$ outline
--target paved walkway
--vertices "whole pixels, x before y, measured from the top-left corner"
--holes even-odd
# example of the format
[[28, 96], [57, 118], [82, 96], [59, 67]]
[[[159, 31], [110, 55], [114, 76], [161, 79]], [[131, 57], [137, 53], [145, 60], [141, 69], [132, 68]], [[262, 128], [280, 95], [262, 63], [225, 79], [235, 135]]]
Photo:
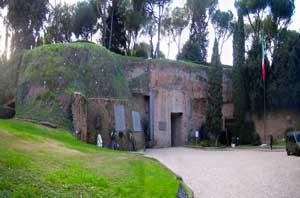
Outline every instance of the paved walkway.
[[217, 150], [205, 150], [189, 148], [183, 148], [152, 149], [148, 149], [145, 153], [146, 156], [154, 157], [164, 164], [173, 171], [182, 177], [186, 184], [191, 187], [195, 194], [195, 198], [300, 198], [300, 157], [292, 156], [288, 157], [285, 152], [266, 152], [254, 150], [247, 150], [243, 149], [219, 151]]

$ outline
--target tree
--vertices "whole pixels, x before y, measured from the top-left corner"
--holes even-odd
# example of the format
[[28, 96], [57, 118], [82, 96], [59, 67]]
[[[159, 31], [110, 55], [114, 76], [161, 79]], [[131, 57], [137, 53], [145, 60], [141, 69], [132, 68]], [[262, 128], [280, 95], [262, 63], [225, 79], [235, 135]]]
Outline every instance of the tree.
[[[187, 50], [185, 51], [189, 51], [197, 54], [195, 55], [197, 56], [192, 55], [182, 54], [178, 55], [178, 57], [183, 57], [183, 59], [187, 59], [191, 57], [195, 58], [190, 60], [196, 63], [200, 63], [202, 64], [207, 62], [206, 57], [207, 59], [208, 33], [208, 24], [212, 15], [213, 11], [214, 11], [218, 1], [216, 0], [205, 0], [207, 1], [199, 0], [187, 0], [187, 6], [189, 10], [189, 14], [192, 16], [191, 21], [190, 36], [189, 40], [190, 40], [185, 47], [191, 47], [194, 49]], [[193, 52], [193, 50], [198, 50], [195, 52]], [[199, 46], [194, 46], [195, 44]]]
[[125, 54], [127, 48], [126, 47], [127, 40], [125, 26], [125, 19], [124, 12], [125, 14], [124, 8], [121, 4], [122, 2], [115, 0], [111, 6], [109, 8], [109, 12], [108, 10], [109, 16], [106, 22], [109, 28], [109, 31], [107, 31], [105, 46], [112, 51], [113, 51], [119, 54]]
[[125, 25], [127, 41], [127, 50], [129, 53], [130, 54], [132, 48], [136, 45], [138, 36], [141, 29], [145, 23], [146, 21], [146, 17], [145, 15], [140, 8], [140, 6], [135, 4], [135, 1], [133, 1], [131, 7], [126, 9], [125, 20]]
[[145, 58], [147, 59], [151, 57], [151, 49], [150, 45], [144, 42], [140, 43], [134, 46], [133, 53], [134, 56], [139, 57]]
[[79, 36], [86, 40], [92, 40], [92, 35], [97, 31], [96, 27], [97, 19], [97, 14], [91, 2], [87, 1], [81, 1], [76, 4], [75, 9], [73, 20], [73, 31], [75, 34], [76, 38], [79, 38]]
[[233, 15], [231, 11], [224, 12], [219, 10], [218, 10], [213, 14], [212, 21], [211, 19], [215, 32], [216, 38], [219, 44], [220, 44], [219, 48], [220, 54], [221, 56], [222, 52], [223, 46], [225, 42], [232, 34], [232, 30], [231, 23], [233, 19]]
[[95, 7], [95, 9], [97, 12], [97, 18], [100, 19], [99, 23], [97, 24], [100, 28], [101, 36], [101, 43], [104, 47], [105, 43], [107, 34], [108, 27], [106, 22], [109, 14], [108, 13], [108, 9], [109, 5], [113, 2], [110, 0], [91, 0], [91, 4]]
[[31, 47], [36, 46], [37, 41], [40, 36], [40, 31], [46, 18], [48, 11], [47, 4], [48, 6], [48, 0], [1, 0], [0, 5], [2, 7], [7, 6], [8, 10], [7, 16], [7, 20], [12, 30], [12, 37], [11, 48], [12, 52], [23, 49], [28, 49]]
[[4, 17], [3, 20], [3, 24], [5, 28], [5, 36], [4, 47], [5, 45], [4, 49], [3, 56], [2, 58], [4, 62], [6, 62], [8, 58], [8, 42], [9, 38], [11, 35], [10, 36], [11, 29], [10, 25], [7, 19], [7, 17]]
[[157, 27], [154, 22], [154, 21], [148, 18], [147, 17], [147, 21], [145, 26], [142, 31], [142, 32], [143, 35], [147, 35], [149, 38], [150, 48], [151, 50], [150, 55], [151, 53], [151, 58], [155, 58], [155, 54], [153, 41], [154, 37], [155, 36], [157, 31]]
[[157, 40], [157, 44], [155, 52], [155, 55], [158, 59], [160, 56], [160, 46], [161, 34], [162, 18], [164, 14], [166, 8], [170, 5], [171, 1], [172, 0], [154, 0], [154, 2], [156, 5], [158, 9], [158, 11], [157, 15], [154, 15], [154, 17], [158, 27], [157, 30], [158, 30], [157, 34], [158, 36]]
[[238, 22], [233, 24], [233, 79], [233, 94], [234, 112], [234, 116], [239, 126], [243, 121], [245, 117], [246, 107], [246, 101], [244, 81], [243, 78], [244, 78], [245, 64], [245, 38], [244, 23], [243, 16], [240, 10], [238, 10]]
[[74, 13], [74, 7], [69, 5], [65, 3], [66, 4], [51, 5], [51, 10], [49, 14], [48, 21], [48, 27], [46, 28], [45, 41], [47, 43], [69, 42], [71, 41], [73, 26], [72, 22]]
[[183, 8], [177, 7], [173, 9], [171, 19], [172, 17], [172, 25], [174, 37], [177, 37], [177, 41], [178, 55], [181, 51], [181, 38], [184, 28], [188, 26], [190, 20], [190, 16], [189, 16], [187, 7], [186, 6]]
[[269, 1], [270, 0], [236, 0], [235, 3], [235, 7], [240, 10], [243, 14], [243, 15], [247, 17], [248, 21], [251, 26], [253, 30], [254, 36], [253, 34], [253, 39], [258, 39], [260, 35], [260, 33], [262, 29], [262, 20], [264, 17], [265, 11], [268, 5]]
[[[151, 29], [155, 30], [154, 29], [152, 25], [154, 24], [158, 27], [154, 28], [157, 30], [157, 43], [156, 48], [154, 52], [154, 57], [159, 57], [160, 45], [161, 37], [162, 19], [166, 10], [169, 6], [172, 0], [134, 0], [140, 2], [138, 3], [137, 3], [147, 19], [147, 21], [152, 21], [151, 24]], [[153, 35], [152, 30], [151, 33]]]
[[[281, 30], [287, 26], [290, 21], [295, 9], [294, 0], [236, 0], [235, 5], [243, 14], [243, 15], [247, 17], [249, 23], [253, 31], [253, 40], [258, 39], [262, 30], [268, 27], [273, 28], [266, 31], [268, 32], [272, 32], [274, 38], [273, 42], [274, 46], [273, 49], [275, 49], [277, 45], [278, 36]], [[271, 41], [273, 38], [267, 38]], [[271, 34], [267, 34], [268, 37]]]
[[170, 48], [172, 40], [175, 40], [173, 27], [172, 18], [170, 15], [169, 11], [168, 11], [166, 12], [165, 13], [165, 14], [162, 19], [162, 27], [161, 32], [164, 37], [166, 37], [167, 41], [168, 50], [167, 55], [168, 59], [169, 58], [170, 52]]
[[300, 103], [299, 99], [300, 95], [300, 81], [299, 77], [300, 73], [300, 56], [299, 58], [300, 50], [300, 34], [295, 31], [283, 30], [279, 36], [279, 40], [278, 47], [274, 53], [272, 65], [272, 72], [270, 75], [267, 98], [269, 108], [276, 109], [284, 108], [285, 109], [300, 109]]
[[188, 40], [184, 45], [180, 53], [178, 53], [177, 58], [177, 60], [191, 61], [197, 63], [201, 64], [203, 62], [198, 61], [199, 57], [199, 53], [198, 52], [202, 49], [198, 49], [201, 47], [198, 44], [190, 40]]
[[[263, 110], [264, 99], [263, 97], [264, 85], [261, 79], [261, 69], [261, 32], [264, 31], [266, 36], [265, 40], [266, 42], [266, 49], [269, 53], [269, 57], [274, 58], [274, 51], [276, 51], [279, 45], [278, 46], [280, 32], [284, 29], [290, 20], [294, 10], [294, 0], [236, 0], [236, 8], [247, 18], [252, 30], [252, 44], [247, 56], [245, 70], [243, 75], [246, 97], [246, 103], [250, 104], [248, 108], [252, 111], [257, 112], [262, 112]], [[267, 103], [268, 105], [268, 97], [270, 94], [270, 85], [272, 85], [274, 79], [270, 78], [273, 72], [273, 68], [268, 67], [269, 63], [267, 58], [266, 77]]]
[[223, 99], [222, 90], [223, 74], [223, 70], [222, 66], [220, 62], [220, 58], [218, 48], [218, 42], [216, 38], [215, 40], [213, 50], [213, 56], [212, 54], [211, 64], [209, 68], [208, 75], [208, 102], [206, 116], [206, 123], [208, 132], [210, 132], [214, 134], [216, 139], [216, 145], [218, 139], [217, 137], [222, 128], [222, 111]]

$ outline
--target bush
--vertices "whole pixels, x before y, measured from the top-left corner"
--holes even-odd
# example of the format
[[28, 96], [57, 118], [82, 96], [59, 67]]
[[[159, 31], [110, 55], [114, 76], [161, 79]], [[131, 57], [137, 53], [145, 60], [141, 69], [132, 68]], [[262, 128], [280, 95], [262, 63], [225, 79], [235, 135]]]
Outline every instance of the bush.
[[240, 128], [239, 134], [240, 140], [240, 144], [251, 144], [253, 142], [255, 134], [255, 126], [253, 122], [243, 122]]
[[151, 55], [151, 48], [149, 44], [142, 42], [142, 43], [135, 45], [133, 51], [133, 55], [137, 57], [146, 58], [146, 59], [150, 57]]
[[261, 145], [261, 142], [259, 134], [255, 132], [253, 138], [252, 145], [258, 146]]
[[205, 147], [209, 147], [210, 145], [209, 141], [207, 140], [203, 140], [200, 142], [200, 146]]
[[285, 132], [285, 138], [287, 134], [287, 133], [291, 132], [295, 130], [293, 127], [290, 127], [286, 129]]
[[234, 122], [227, 124], [227, 127], [228, 131], [232, 133], [232, 137], [239, 137], [239, 144], [251, 144], [255, 142], [255, 144], [259, 144], [260, 140], [259, 136], [255, 131], [255, 126], [253, 122], [251, 121], [243, 121], [241, 124]]

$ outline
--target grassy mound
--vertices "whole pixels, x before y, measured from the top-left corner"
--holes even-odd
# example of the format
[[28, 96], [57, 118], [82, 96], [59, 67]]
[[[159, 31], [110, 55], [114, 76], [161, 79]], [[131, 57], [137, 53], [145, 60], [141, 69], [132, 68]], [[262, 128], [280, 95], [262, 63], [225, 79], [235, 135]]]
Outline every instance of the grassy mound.
[[141, 155], [108, 150], [85, 144], [78, 141], [71, 135], [65, 131], [60, 129], [55, 130], [29, 123], [13, 120], [0, 120], [0, 197], [91, 197], [108, 197], [121, 198], [130, 197], [134, 198], [139, 197], [175, 197], [179, 182], [173, 174], [172, 174], [155, 160], [146, 158]]
[[124, 71], [124, 67], [125, 61], [123, 57], [115, 54], [98, 45], [94, 44], [77, 42], [76, 43], [45, 45], [25, 52], [22, 59], [20, 69], [20, 77], [18, 80], [17, 105], [17, 117], [22, 118], [41, 120], [46, 120], [62, 126], [68, 126], [70, 120], [69, 116], [71, 96], [74, 92], [79, 92], [88, 97], [108, 97], [126, 99], [130, 98], [129, 86]]

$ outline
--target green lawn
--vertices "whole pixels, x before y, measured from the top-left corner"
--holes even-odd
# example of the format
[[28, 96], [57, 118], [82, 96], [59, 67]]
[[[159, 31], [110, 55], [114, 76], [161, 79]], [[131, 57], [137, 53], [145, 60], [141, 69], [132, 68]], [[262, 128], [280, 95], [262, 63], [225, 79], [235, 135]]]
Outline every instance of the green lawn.
[[95, 146], [82, 143], [67, 132], [61, 129], [55, 130], [29, 123], [13, 120], [0, 120], [0, 197], [22, 197], [26, 198], [33, 197], [97, 197], [109, 198], [128, 197], [136, 198], [145, 197], [165, 198], [175, 197], [180, 181], [156, 160], [146, 158], [138, 154], [101, 149]]

